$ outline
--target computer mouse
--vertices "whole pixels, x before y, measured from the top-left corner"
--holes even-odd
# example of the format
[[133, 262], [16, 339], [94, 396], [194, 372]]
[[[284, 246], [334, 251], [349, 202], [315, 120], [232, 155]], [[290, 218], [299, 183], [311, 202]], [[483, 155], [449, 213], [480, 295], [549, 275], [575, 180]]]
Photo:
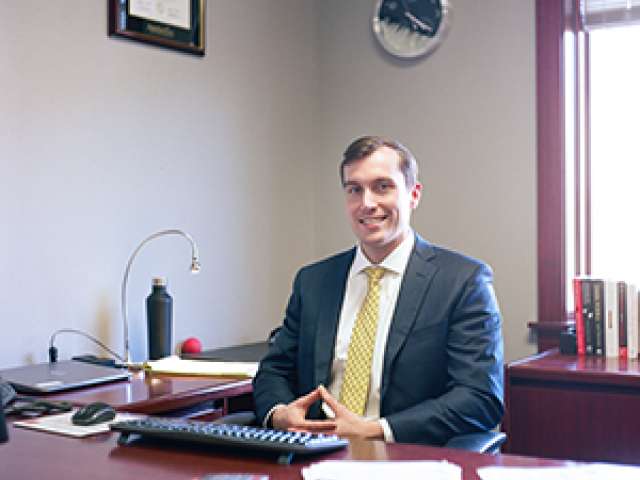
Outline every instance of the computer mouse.
[[106, 422], [114, 419], [116, 414], [115, 409], [106, 403], [100, 402], [94, 402], [82, 407], [72, 415], [71, 420], [72, 424], [80, 426], [88, 426]]

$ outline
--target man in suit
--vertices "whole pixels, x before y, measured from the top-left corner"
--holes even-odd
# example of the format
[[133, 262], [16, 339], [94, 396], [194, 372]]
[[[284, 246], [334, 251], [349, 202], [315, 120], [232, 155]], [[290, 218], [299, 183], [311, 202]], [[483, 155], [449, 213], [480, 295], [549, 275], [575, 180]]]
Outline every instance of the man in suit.
[[258, 420], [279, 429], [302, 430], [390, 441], [442, 445], [455, 435], [493, 429], [503, 415], [503, 362], [501, 320], [492, 284], [491, 268], [479, 261], [430, 244], [412, 231], [409, 220], [421, 197], [422, 185], [418, 182], [416, 161], [410, 151], [397, 142], [379, 137], [363, 137], [354, 141], [346, 150], [340, 168], [348, 218], [359, 244], [354, 248], [301, 269], [295, 278], [283, 325], [254, 379], [254, 398]]

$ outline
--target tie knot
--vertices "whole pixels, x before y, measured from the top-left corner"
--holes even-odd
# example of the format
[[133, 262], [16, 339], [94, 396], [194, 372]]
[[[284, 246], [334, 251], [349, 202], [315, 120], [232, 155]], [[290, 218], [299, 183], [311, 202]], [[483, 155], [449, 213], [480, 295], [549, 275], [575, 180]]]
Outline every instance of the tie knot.
[[369, 284], [376, 284], [380, 281], [384, 274], [386, 269], [383, 267], [367, 267], [365, 270], [369, 280]]

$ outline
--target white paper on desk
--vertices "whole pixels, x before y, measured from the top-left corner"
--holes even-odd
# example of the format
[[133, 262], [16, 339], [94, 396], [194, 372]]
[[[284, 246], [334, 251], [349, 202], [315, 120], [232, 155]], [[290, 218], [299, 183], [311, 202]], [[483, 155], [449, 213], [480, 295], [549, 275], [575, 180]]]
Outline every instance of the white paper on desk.
[[603, 480], [638, 480], [640, 477], [640, 467], [606, 464], [587, 464], [585, 465], [573, 464], [563, 467], [501, 467], [497, 466], [483, 467], [477, 469], [478, 476], [483, 480]]
[[145, 362], [143, 366], [145, 370], [158, 373], [167, 373], [185, 375], [222, 376], [251, 378], [255, 376], [258, 368], [258, 362], [231, 362], [211, 361], [183, 359], [174, 355], [162, 359]]
[[60, 414], [50, 415], [13, 422], [13, 426], [38, 430], [51, 433], [55, 433], [78, 438], [89, 436], [94, 434], [108, 432], [110, 423], [126, 420], [145, 417], [145, 415], [126, 413], [117, 413], [115, 418], [111, 421], [89, 426], [79, 426], [72, 424], [71, 419], [76, 410]]
[[350, 480], [364, 478], [368, 480], [388, 480], [394, 478], [404, 480], [461, 480], [461, 467], [455, 464], [444, 461], [333, 461], [329, 460], [312, 464], [308, 467], [302, 469], [303, 480]]

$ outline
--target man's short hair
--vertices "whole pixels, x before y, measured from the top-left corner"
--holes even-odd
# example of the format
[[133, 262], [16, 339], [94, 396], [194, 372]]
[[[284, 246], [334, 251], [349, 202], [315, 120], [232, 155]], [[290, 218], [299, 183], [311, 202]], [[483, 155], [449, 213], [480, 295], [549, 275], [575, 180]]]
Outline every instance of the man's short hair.
[[404, 177], [406, 185], [409, 189], [413, 188], [417, 183], [418, 169], [417, 163], [415, 158], [408, 148], [396, 141], [378, 136], [364, 136], [355, 140], [348, 146], [343, 155], [343, 159], [340, 165], [340, 177], [342, 185], [344, 185], [344, 168], [369, 156], [382, 147], [387, 147], [393, 150], [398, 154], [400, 161], [400, 169]]

